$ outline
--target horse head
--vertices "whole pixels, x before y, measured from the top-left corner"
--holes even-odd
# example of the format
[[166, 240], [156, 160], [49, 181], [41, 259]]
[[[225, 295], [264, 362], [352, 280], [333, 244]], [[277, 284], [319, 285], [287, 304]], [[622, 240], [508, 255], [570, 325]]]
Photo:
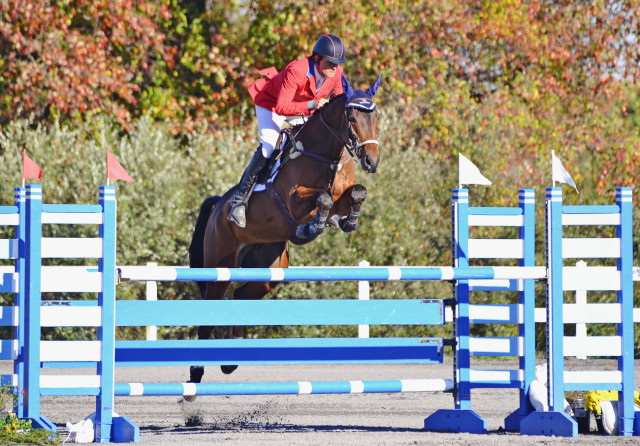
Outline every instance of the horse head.
[[378, 134], [378, 122], [379, 116], [372, 98], [376, 93], [381, 81], [381, 76], [379, 75], [375, 82], [365, 91], [358, 89], [353, 89], [343, 74], [342, 79], [343, 90], [346, 97], [345, 108], [349, 125], [348, 131], [349, 143], [347, 146], [351, 154], [356, 156], [360, 159], [362, 168], [366, 173], [375, 173], [379, 163], [380, 157], [377, 138]]

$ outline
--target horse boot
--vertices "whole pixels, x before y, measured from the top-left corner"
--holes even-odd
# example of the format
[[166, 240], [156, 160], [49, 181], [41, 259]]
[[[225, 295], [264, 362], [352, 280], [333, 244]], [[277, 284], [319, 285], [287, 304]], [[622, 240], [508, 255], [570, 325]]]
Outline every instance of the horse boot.
[[331, 196], [328, 192], [326, 192], [319, 196], [317, 200], [318, 210], [312, 221], [297, 227], [295, 235], [298, 240], [304, 240], [305, 243], [313, 240], [319, 236], [324, 231], [329, 213], [330, 209], [333, 204]]
[[242, 178], [238, 188], [230, 201], [231, 209], [227, 218], [230, 222], [234, 223], [241, 228], [245, 228], [246, 224], [246, 214], [248, 206], [248, 201], [255, 186], [259, 174], [268, 162], [268, 158], [265, 158], [262, 153], [262, 145], [260, 144], [257, 148]]

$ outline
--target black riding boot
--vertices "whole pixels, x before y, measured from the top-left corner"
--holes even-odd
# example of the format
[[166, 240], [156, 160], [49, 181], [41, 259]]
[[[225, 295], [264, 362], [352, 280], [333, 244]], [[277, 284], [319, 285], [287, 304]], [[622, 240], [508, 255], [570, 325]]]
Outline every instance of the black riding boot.
[[227, 219], [242, 228], [246, 227], [246, 214], [248, 206], [248, 201], [250, 196], [253, 191], [258, 175], [269, 160], [262, 155], [262, 145], [259, 145], [251, 160], [251, 161], [242, 178], [238, 189], [230, 200], [231, 208]]

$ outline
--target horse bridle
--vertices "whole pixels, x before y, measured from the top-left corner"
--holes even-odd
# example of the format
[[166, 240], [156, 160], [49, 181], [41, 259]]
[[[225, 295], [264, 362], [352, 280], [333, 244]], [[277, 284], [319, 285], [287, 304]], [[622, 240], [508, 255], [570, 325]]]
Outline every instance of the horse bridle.
[[[324, 120], [324, 108], [319, 110], [320, 118], [322, 123], [331, 133], [336, 138], [343, 144], [343, 151], [345, 147], [351, 157], [361, 159], [362, 149], [366, 144], [374, 143], [378, 146], [378, 141], [374, 139], [367, 140], [360, 142], [357, 134], [353, 131], [348, 113], [349, 108], [357, 108], [348, 104], [346, 105], [340, 130], [341, 134], [346, 119], [347, 123], [347, 133], [348, 141], [346, 141]], [[280, 165], [272, 175], [275, 176], [284, 166], [289, 160], [294, 159], [301, 155], [307, 156], [329, 164], [333, 173], [330, 184], [332, 185], [341, 160], [333, 160], [311, 152], [306, 151], [296, 145], [296, 139], [298, 135], [302, 131], [309, 121], [306, 121], [290, 139], [286, 144], [292, 146], [289, 155], [284, 158]], [[365, 112], [372, 112], [373, 110], [365, 110]]]
[[[379, 146], [377, 139], [371, 139], [360, 142], [358, 135], [354, 132], [349, 118], [348, 111], [351, 108], [357, 108], [349, 103], [345, 108], [340, 130], [341, 132], [344, 125], [345, 119], [347, 123], [347, 134], [348, 140], [346, 141], [324, 120], [324, 109], [320, 109], [320, 117], [321, 121], [333, 135], [335, 137], [340, 141], [347, 150], [351, 157], [361, 159], [362, 149], [366, 144], [374, 143]], [[373, 111], [364, 111], [368, 113]]]

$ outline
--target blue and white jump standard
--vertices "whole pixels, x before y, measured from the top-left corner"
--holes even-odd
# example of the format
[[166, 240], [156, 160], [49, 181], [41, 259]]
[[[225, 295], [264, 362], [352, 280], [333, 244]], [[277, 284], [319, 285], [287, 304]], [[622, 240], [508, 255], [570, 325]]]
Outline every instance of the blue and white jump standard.
[[[18, 317], [7, 317], [3, 310], [2, 325], [16, 325], [16, 347], [9, 350], [14, 361], [14, 376], [2, 376], [4, 383], [11, 383], [20, 387], [17, 413], [20, 418], [30, 419], [35, 427], [56, 431], [56, 426], [40, 413], [40, 397], [46, 395], [96, 395], [96, 442], [135, 441], [139, 436], [139, 429], [125, 417], [113, 417], [115, 314], [115, 279], [116, 213], [115, 186], [100, 186], [100, 205], [42, 204], [42, 186], [30, 185], [25, 188], [16, 188], [16, 206], [0, 210], [4, 224], [15, 226], [16, 239], [4, 240], [0, 246], [8, 246], [8, 252], [0, 251], [0, 258], [15, 259], [15, 270], [3, 275], [3, 283], [12, 284]], [[75, 313], [77, 301], [58, 302], [42, 301], [42, 292], [97, 292], [98, 299], [94, 307], [97, 312], [98, 341], [41, 341], [42, 326], [91, 326], [77, 315], [72, 322], [65, 314]], [[87, 350], [85, 346], [90, 346], [95, 360], [96, 374], [88, 376], [41, 375], [41, 366], [45, 361], [71, 357], [69, 366], [75, 366]], [[99, 226], [99, 238], [47, 238], [42, 235], [42, 224], [95, 224]], [[98, 263], [97, 267], [59, 267], [42, 265], [42, 258], [96, 258]], [[57, 325], [50, 320], [67, 320]], [[7, 291], [3, 285], [0, 291]]]
[[[486, 421], [471, 409], [471, 388], [520, 388], [520, 407], [505, 420], [505, 429], [515, 431], [520, 431], [520, 421], [534, 410], [528, 398], [529, 385], [535, 378], [535, 280], [547, 277], [544, 269], [534, 267], [535, 263], [535, 199], [533, 190], [519, 190], [519, 207], [470, 207], [467, 189], [453, 190], [452, 215], [452, 232], [454, 268], [469, 269], [470, 259], [518, 259], [518, 275], [510, 280], [457, 280], [454, 285], [454, 409], [440, 409], [425, 420], [425, 429], [435, 431], [487, 433]], [[514, 338], [471, 338], [471, 323], [497, 324], [514, 323], [519, 324], [519, 336]], [[470, 291], [518, 291], [519, 303], [514, 305], [470, 305]], [[519, 356], [519, 370], [472, 370], [471, 356]], [[470, 238], [470, 227], [518, 227], [518, 237], [513, 239], [488, 239]]]
[[[549, 188], [546, 195], [547, 237], [547, 261], [549, 273], [547, 307], [547, 374], [549, 412], [534, 412], [522, 422], [522, 433], [534, 435], [552, 435], [574, 437], [578, 435], [576, 422], [564, 413], [564, 391], [617, 390], [619, 397], [619, 435], [626, 436], [634, 435], [634, 367], [633, 278], [632, 193], [631, 188], [616, 188], [616, 205], [602, 206], [562, 206], [562, 188]], [[579, 287], [591, 291], [617, 291], [617, 303], [594, 303], [586, 305], [592, 309], [576, 316], [571, 322], [597, 323], [616, 323], [618, 336], [588, 336], [589, 341], [573, 342], [575, 338], [564, 336], [565, 310], [564, 291], [574, 291]], [[618, 371], [565, 371], [564, 357], [579, 356], [618, 356]], [[563, 226], [585, 226], [589, 225], [607, 225], [616, 227], [616, 238], [563, 238]], [[565, 267], [563, 261], [568, 258], [616, 258], [616, 266], [589, 267], [586, 274], [575, 274], [575, 267]]]

